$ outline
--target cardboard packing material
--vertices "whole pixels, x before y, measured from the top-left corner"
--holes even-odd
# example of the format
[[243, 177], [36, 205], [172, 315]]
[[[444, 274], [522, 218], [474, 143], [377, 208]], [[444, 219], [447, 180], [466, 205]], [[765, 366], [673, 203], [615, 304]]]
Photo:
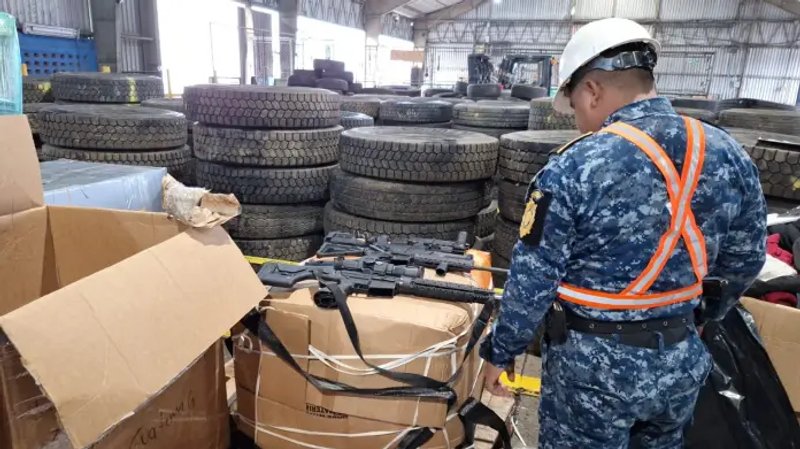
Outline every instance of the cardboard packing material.
[[800, 370], [797, 363], [797, 356], [800, 351], [800, 310], [751, 298], [743, 298], [741, 302], [752, 315], [763, 343], [796, 413], [800, 413]]
[[[276, 438], [288, 442], [288, 436], [275, 429], [284, 428], [301, 429], [305, 432], [323, 432], [339, 434], [358, 434], [366, 432], [395, 432], [373, 438], [318, 435], [310, 439], [308, 434], [300, 432], [295, 439], [328, 448], [382, 448], [396, 436], [397, 432], [418, 426], [447, 429], [453, 447], [461, 442], [463, 431], [460, 421], [443, 402], [410, 398], [374, 398], [321, 392], [274, 355], [253, 336], [242, 333], [235, 348], [235, 374], [239, 405], [239, 429], [252, 431], [255, 422], [261, 430], [255, 440], [264, 447], [295, 447], [288, 444], [274, 446]], [[441, 381], [448, 380], [462, 361], [472, 324], [480, 311], [480, 306], [453, 303], [403, 296], [387, 299], [351, 296], [348, 301], [359, 335], [363, 354], [375, 364], [386, 364], [406, 357], [408, 362], [394, 368], [398, 371], [422, 374]], [[267, 322], [302, 368], [312, 374], [361, 388], [379, 388], [404, 385], [379, 374], [361, 372], [369, 369], [356, 355], [338, 311], [318, 308], [312, 300], [313, 289], [302, 289], [272, 300], [266, 312]], [[467, 358], [463, 369], [454, 386], [460, 404], [470, 397], [480, 397], [482, 392], [481, 361], [474, 350]], [[440, 435], [425, 447], [448, 447]], [[449, 274], [444, 280], [455, 282], [470, 282], [466, 277]], [[419, 352], [433, 347], [426, 355]]]
[[227, 442], [227, 410], [219, 337], [264, 297], [265, 290], [223, 229], [186, 230], [163, 214], [44, 205], [41, 179], [28, 124], [24, 116], [0, 117], [0, 280], [0, 404], [0, 445], [3, 449], [118, 448], [224, 448]]

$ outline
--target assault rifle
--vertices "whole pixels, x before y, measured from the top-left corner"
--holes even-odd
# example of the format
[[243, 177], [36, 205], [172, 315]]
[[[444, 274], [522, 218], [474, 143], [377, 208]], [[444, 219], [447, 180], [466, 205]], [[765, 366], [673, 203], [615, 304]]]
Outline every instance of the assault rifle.
[[339, 307], [349, 294], [360, 293], [372, 297], [390, 298], [401, 294], [405, 294], [454, 302], [487, 304], [499, 298], [493, 291], [450, 282], [424, 279], [424, 268], [419, 266], [389, 264], [374, 258], [366, 257], [358, 259], [350, 259], [338, 258], [332, 261], [315, 260], [303, 265], [293, 265], [278, 263], [265, 263], [257, 274], [264, 285], [277, 287], [292, 288], [302, 281], [316, 279], [320, 284], [320, 288], [314, 295], [314, 302], [318, 307], [331, 309]]
[[470, 248], [466, 241], [467, 236], [465, 231], [460, 233], [457, 241], [450, 241], [433, 239], [409, 238], [390, 241], [388, 237], [384, 235], [368, 239], [359, 237], [345, 232], [331, 232], [325, 238], [324, 242], [317, 253], [317, 257], [336, 257], [343, 256], [370, 257], [387, 264], [398, 265], [411, 265], [434, 269], [438, 275], [443, 276], [449, 272], [468, 272], [472, 270], [485, 271], [496, 273], [508, 273], [506, 269], [476, 266], [472, 255], [465, 253]]

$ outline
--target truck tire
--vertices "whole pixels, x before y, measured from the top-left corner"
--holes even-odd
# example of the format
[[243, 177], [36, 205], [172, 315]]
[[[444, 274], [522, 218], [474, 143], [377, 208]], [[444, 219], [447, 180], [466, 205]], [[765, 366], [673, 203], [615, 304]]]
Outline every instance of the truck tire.
[[437, 95], [444, 94], [453, 94], [452, 90], [450, 89], [432, 88], [428, 88], [430, 89], [425, 89], [423, 92], [423, 97], [433, 97]]
[[553, 107], [553, 100], [550, 98], [539, 98], [531, 101], [530, 106], [530, 119], [528, 125], [528, 130], [554, 130], [577, 129], [574, 115], [561, 114], [555, 111]]
[[232, 167], [204, 161], [197, 161], [197, 184], [219, 193], [232, 193], [244, 204], [290, 204], [322, 201], [328, 198], [328, 185], [331, 173], [336, 166], [332, 165], [317, 167], [291, 168], [276, 168]]
[[24, 103], [23, 106], [23, 112], [27, 117], [32, 134], [39, 134], [39, 127], [38, 112], [43, 108], [53, 105], [50, 103]]
[[122, 150], [145, 150], [175, 148], [187, 143], [187, 123], [184, 115], [176, 112], [151, 108], [104, 104], [106, 105], [54, 105], [41, 109], [38, 114], [39, 128], [43, 141], [53, 145], [72, 148]]
[[461, 125], [453, 123], [452, 129], [474, 132], [484, 134], [491, 137], [499, 139], [502, 135], [516, 132], [526, 129], [524, 128], [520, 129], [510, 128], [496, 128], [478, 127]]
[[363, 87], [362, 83], [351, 83], [350, 85], [350, 89], [349, 89], [352, 93], [357, 94], [361, 93], [363, 89]]
[[162, 98], [164, 94], [162, 78], [156, 76], [146, 75], [111, 73], [71, 73], [63, 72], [54, 74], [51, 82], [54, 99], [77, 102], [102, 103], [137, 103], [154, 98]]
[[308, 87], [313, 88], [317, 87], [317, 78], [313, 71], [312, 71], [310, 75], [305, 75], [294, 73], [287, 78], [287, 85], [293, 87]]
[[732, 136], [742, 143], [744, 148], [756, 165], [759, 171], [762, 188], [765, 195], [791, 200], [800, 200], [800, 190], [797, 186], [797, 179], [800, 179], [800, 137], [795, 136], [761, 132], [755, 132], [745, 137], [741, 136], [739, 132], [732, 132]]
[[287, 238], [265, 239], [233, 239], [244, 255], [297, 262], [304, 260], [315, 255], [317, 251], [322, 244], [323, 238], [322, 234], [313, 234], [309, 235]]
[[482, 238], [489, 236], [495, 232], [495, 221], [498, 215], [498, 203], [496, 199], [483, 209], [479, 211], [475, 218], [475, 236]]
[[528, 183], [518, 183], [503, 179], [498, 182], [499, 191], [498, 202], [500, 214], [507, 220], [518, 223], [522, 222], [522, 217], [524, 213], [526, 200], [526, 195], [528, 187]]
[[403, 127], [424, 128], [443, 128], [448, 129], [452, 127], [452, 122], [419, 123], [409, 122], [400, 122], [389, 120], [380, 120], [381, 126]]
[[488, 178], [494, 175], [497, 155], [497, 140], [483, 135], [447, 129], [392, 127], [366, 127], [348, 130], [343, 133], [340, 148], [340, 163], [342, 169], [351, 173], [388, 180], [428, 182], [436, 183], [469, 181]]
[[503, 135], [500, 139], [500, 145], [498, 165], [498, 173], [504, 178], [517, 182], [528, 183], [549, 161], [550, 153], [578, 137], [580, 133], [570, 130], [550, 130], [548, 131], [522, 131]]
[[182, 98], [155, 98], [142, 101], [141, 105], [145, 107], [168, 110], [185, 114], [185, 110], [184, 103]]
[[511, 91], [511, 97], [529, 101], [536, 98], [548, 97], [548, 89], [543, 87], [535, 86], [524, 84], [513, 84]]
[[382, 120], [387, 120], [410, 123], [434, 123], [449, 122], [452, 116], [453, 105], [448, 102], [431, 100], [425, 101], [405, 101], [401, 100], [397, 101], [388, 100], [381, 103], [379, 114]]
[[193, 133], [195, 154], [197, 158], [205, 161], [244, 166], [274, 167], [313, 166], [333, 163], [337, 160], [339, 140], [343, 128], [339, 126], [319, 129], [295, 130], [258, 130], [207, 126], [199, 123], [195, 125]]
[[23, 80], [23, 103], [44, 103], [53, 101], [51, 82], [49, 78], [33, 78], [25, 77]]
[[340, 125], [345, 129], [350, 129], [360, 127], [367, 127], [374, 126], [374, 119], [370, 116], [362, 113], [346, 111], [342, 111]]
[[345, 63], [341, 61], [326, 59], [314, 59], [313, 62], [313, 69], [316, 71], [320, 70], [324, 71], [337, 72], [345, 72]]
[[680, 107], [674, 107], [675, 110], [679, 115], [691, 117], [713, 124], [716, 123], [718, 115], [715, 112], [703, 109], [688, 108]]
[[322, 89], [233, 85], [201, 85], [185, 87], [184, 94], [188, 119], [206, 124], [245, 128], [297, 129], [326, 128], [337, 126], [340, 119], [339, 108], [339, 96]]
[[91, 162], [142, 166], [165, 167], [169, 173], [180, 180], [185, 179], [187, 174], [191, 171], [191, 150], [188, 146], [184, 146], [168, 150], [143, 152], [92, 150], [67, 148], [46, 144], [42, 148], [42, 153], [48, 160], [61, 159], [67, 159]]
[[458, 104], [453, 106], [453, 124], [477, 127], [494, 128], [509, 128], [524, 129], [527, 125], [529, 117], [529, 108], [527, 104], [521, 103], [502, 101], [504, 102], [492, 102], [466, 103]]
[[758, 109], [728, 109], [719, 113], [719, 124], [724, 127], [734, 127], [758, 130], [763, 132], [767, 132], [791, 135], [800, 136], [800, 111], [789, 111]]
[[354, 215], [381, 220], [404, 222], [439, 222], [465, 219], [476, 216], [484, 206], [485, 183], [480, 181], [440, 184], [422, 184], [387, 181], [354, 175], [338, 170], [333, 173], [331, 184], [331, 195], [333, 204], [341, 211]]
[[495, 99], [500, 97], [502, 90], [498, 84], [469, 84], [466, 90], [467, 97], [472, 98], [486, 98]]
[[373, 118], [378, 118], [381, 105], [381, 99], [374, 97], [357, 95], [355, 96], [346, 96], [341, 98], [341, 110], [345, 111], [361, 113], [369, 116]]
[[499, 216], [495, 224], [494, 251], [506, 260], [511, 260], [513, 248], [519, 238], [519, 224], [506, 220]]
[[702, 98], [680, 97], [670, 99], [673, 107], [700, 109], [714, 112], [718, 112], [718, 102], [714, 100]]
[[457, 81], [454, 85], [453, 92], [459, 95], [463, 96], [467, 96], [467, 92], [469, 84], [467, 82], [461, 81]]
[[729, 109], [761, 109], [774, 110], [795, 111], [797, 110], [796, 106], [756, 99], [746, 98], [735, 98], [733, 99], [723, 100], [718, 102], [716, 111], [719, 112]]
[[355, 232], [366, 236], [387, 235], [391, 238], [405, 238], [412, 237], [431, 238], [447, 240], [456, 240], [460, 231], [467, 231], [469, 241], [474, 237], [474, 220], [465, 220], [431, 223], [415, 223], [386, 221], [360, 217], [346, 213], [335, 208], [332, 203], [328, 203], [325, 208], [324, 223], [325, 233], [336, 231]]
[[394, 90], [385, 88], [363, 88], [361, 92], [362, 94], [369, 95], [390, 95], [394, 96], [395, 94]]
[[223, 225], [232, 237], [242, 239], [271, 239], [300, 236], [321, 233], [323, 228], [323, 219], [324, 203], [316, 203], [277, 205], [260, 205], [242, 204], [242, 214]]
[[342, 93], [348, 91], [348, 83], [342, 79], [325, 77], [326, 78], [321, 78], [316, 81], [316, 87], [318, 88], [331, 90], [341, 94]]

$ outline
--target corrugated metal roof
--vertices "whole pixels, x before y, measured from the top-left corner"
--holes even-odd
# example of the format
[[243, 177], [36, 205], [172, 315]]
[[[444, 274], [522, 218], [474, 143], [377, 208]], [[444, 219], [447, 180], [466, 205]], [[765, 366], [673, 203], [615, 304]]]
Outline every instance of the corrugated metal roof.
[[16, 17], [19, 22], [62, 27], [89, 31], [91, 27], [86, 0], [0, 0], [0, 11], [5, 11]]
[[617, 0], [616, 9], [614, 12], [614, 16], [632, 19], [655, 19], [659, 0]]
[[701, 1], [693, 0], [664, 0], [662, 4], [662, 8], [660, 16], [662, 20], [694, 20], [717, 19], [734, 19], [736, 16], [739, 0], [705, 0]]
[[491, 3], [491, 19], [510, 20], [525, 18], [550, 19], [568, 19], [570, 12], [570, 2], [562, 0], [504, 0], [499, 3]]
[[416, 17], [434, 12], [460, 2], [462, 0], [413, 0], [401, 7], [394, 10], [395, 12], [410, 17]]

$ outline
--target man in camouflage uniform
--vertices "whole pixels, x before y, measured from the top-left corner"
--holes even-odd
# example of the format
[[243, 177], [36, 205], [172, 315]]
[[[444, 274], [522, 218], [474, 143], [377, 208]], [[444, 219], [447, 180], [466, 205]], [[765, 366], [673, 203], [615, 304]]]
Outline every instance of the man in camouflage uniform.
[[656, 96], [652, 74], [659, 46], [640, 25], [624, 19], [605, 19], [581, 27], [567, 46], [561, 61], [562, 81], [555, 108], [574, 113], [581, 132], [593, 132], [564, 147], [533, 180], [498, 319], [480, 354], [490, 363], [485, 384], [493, 394], [505, 394], [498, 377], [528, 345], [547, 314], [548, 332], [544, 345], [542, 398], [540, 408], [540, 447], [548, 449], [683, 448], [682, 431], [691, 418], [698, 393], [710, 370], [711, 360], [694, 324], [693, 311], [699, 305], [703, 278], [720, 277], [730, 284], [711, 319], [723, 317], [762, 268], [765, 259], [766, 209], [756, 169], [740, 145], [721, 129], [677, 115], [666, 98]]

